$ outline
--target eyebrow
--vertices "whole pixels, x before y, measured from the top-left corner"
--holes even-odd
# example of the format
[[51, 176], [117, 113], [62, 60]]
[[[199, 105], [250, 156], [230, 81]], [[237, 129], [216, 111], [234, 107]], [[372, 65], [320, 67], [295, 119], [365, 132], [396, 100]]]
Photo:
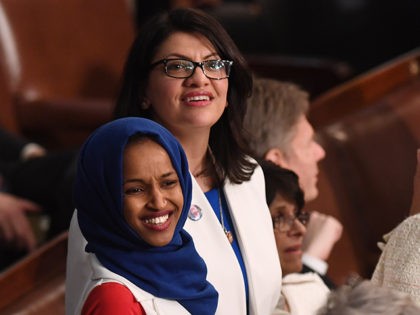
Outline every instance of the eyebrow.
[[286, 206], [282, 205], [280, 206], [278, 206], [273, 209], [276, 213], [276, 214], [273, 215], [276, 216], [280, 214], [284, 214], [282, 213], [286, 210]]
[[[163, 59], [177, 58], [191, 60], [190, 58], [184, 55], [175, 53], [172, 53], [168, 55]], [[216, 52], [214, 52], [205, 56], [203, 60], [207, 60], [212, 57], [220, 55]]]
[[[280, 207], [276, 207], [275, 210], [281, 212], [283, 212], [279, 214], [285, 215], [284, 214], [288, 215], [287, 214], [289, 213], [283, 213], [285, 212], [286, 212], [287, 208], [287, 206], [285, 205], [281, 205]], [[295, 204], [294, 202], [293, 204], [293, 210], [292, 208], [293, 212], [291, 213], [295, 214], [297, 212], [302, 212], [298, 210], [296, 205]]]
[[[135, 182], [138, 182], [146, 184], [143, 179], [133, 178], [124, 181], [123, 184]], [[175, 171], [172, 171], [165, 173], [160, 176], [159, 179], [164, 179], [171, 176], [176, 173]]]

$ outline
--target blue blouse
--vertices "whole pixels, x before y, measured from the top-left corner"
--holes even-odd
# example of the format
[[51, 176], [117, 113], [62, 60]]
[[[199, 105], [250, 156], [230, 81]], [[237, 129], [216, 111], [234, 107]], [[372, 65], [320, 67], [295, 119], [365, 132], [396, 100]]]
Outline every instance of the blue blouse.
[[[222, 193], [221, 195], [223, 219], [226, 230], [232, 232], [233, 238], [232, 247], [240, 265], [242, 272], [245, 286], [246, 294], [246, 300], [248, 306], [248, 298], [249, 294], [248, 283], [245, 266], [241, 252], [239, 246], [228, 207], [224, 194]], [[205, 193], [205, 195], [209, 202], [219, 221], [221, 222], [219, 202], [219, 188], [214, 188], [209, 191]]]

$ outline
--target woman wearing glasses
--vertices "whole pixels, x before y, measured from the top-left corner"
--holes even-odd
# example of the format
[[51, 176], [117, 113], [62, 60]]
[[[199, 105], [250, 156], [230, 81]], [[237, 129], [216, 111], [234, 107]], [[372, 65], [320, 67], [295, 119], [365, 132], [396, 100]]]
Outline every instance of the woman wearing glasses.
[[[242, 133], [242, 122], [245, 111], [246, 99], [251, 92], [252, 80], [244, 59], [224, 29], [215, 19], [200, 11], [189, 9], [179, 9], [155, 17], [143, 25], [130, 51], [125, 67], [121, 92], [116, 109], [116, 117], [139, 116], [157, 121], [172, 132], [184, 148], [193, 178], [193, 193], [192, 204], [185, 228], [192, 236], [197, 250], [206, 263], [208, 272], [207, 279], [220, 294], [216, 314], [224, 315], [269, 314], [273, 311], [280, 295], [280, 284], [281, 271], [274, 240], [270, 215], [265, 201], [263, 173], [257, 164], [245, 154], [246, 145]], [[79, 254], [85, 243], [80, 236], [77, 220], [73, 220], [70, 227], [66, 303], [70, 307], [80, 299], [80, 288], [90, 275], [83, 263], [83, 255]]]
[[317, 274], [312, 272], [306, 273], [299, 273], [302, 269], [302, 242], [306, 232], [306, 226], [309, 220], [309, 213], [302, 210], [304, 203], [304, 195], [302, 190], [299, 186], [298, 176], [293, 172], [280, 167], [273, 163], [268, 161], [261, 161], [260, 164], [263, 170], [266, 181], [266, 196], [270, 211], [277, 248], [283, 275], [283, 279], [279, 279], [282, 283], [282, 295], [275, 310], [272, 315], [288, 314], [297, 315], [301, 314], [306, 315], [317, 314], [318, 309], [324, 305], [329, 294], [329, 290], [322, 280]]

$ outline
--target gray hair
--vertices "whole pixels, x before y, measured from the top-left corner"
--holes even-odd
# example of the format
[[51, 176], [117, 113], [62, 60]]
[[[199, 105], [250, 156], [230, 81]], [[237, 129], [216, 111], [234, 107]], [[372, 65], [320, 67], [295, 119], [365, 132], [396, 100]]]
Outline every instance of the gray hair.
[[352, 285], [344, 285], [335, 291], [331, 292], [326, 305], [316, 314], [321, 315], [363, 315], [367, 314], [372, 315], [416, 315], [420, 314], [420, 307], [416, 305], [414, 301], [407, 295], [397, 292], [385, 287], [378, 286], [367, 280], [364, 280]]
[[288, 149], [290, 142], [294, 135], [296, 125], [299, 118], [303, 115], [307, 115], [309, 104], [309, 95], [295, 84], [266, 78], [255, 78], [252, 95], [248, 100], [247, 111], [244, 120], [244, 128], [247, 133], [249, 148], [256, 158], [263, 158], [266, 152], [272, 148], [279, 148], [284, 151]]

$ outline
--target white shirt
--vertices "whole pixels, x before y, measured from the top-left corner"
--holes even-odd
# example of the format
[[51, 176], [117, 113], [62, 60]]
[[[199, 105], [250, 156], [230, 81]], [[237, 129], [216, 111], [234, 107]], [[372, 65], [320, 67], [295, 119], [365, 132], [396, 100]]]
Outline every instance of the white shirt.
[[[283, 278], [282, 285], [282, 295], [283, 299], [280, 299], [275, 312], [271, 315], [289, 314], [292, 315], [316, 315], [318, 310], [326, 303], [329, 293], [330, 292], [320, 277], [315, 273], [310, 272], [305, 274], [295, 273], [289, 274]], [[290, 311], [289, 313], [284, 311], [284, 305], [285, 301], [289, 305]]]

